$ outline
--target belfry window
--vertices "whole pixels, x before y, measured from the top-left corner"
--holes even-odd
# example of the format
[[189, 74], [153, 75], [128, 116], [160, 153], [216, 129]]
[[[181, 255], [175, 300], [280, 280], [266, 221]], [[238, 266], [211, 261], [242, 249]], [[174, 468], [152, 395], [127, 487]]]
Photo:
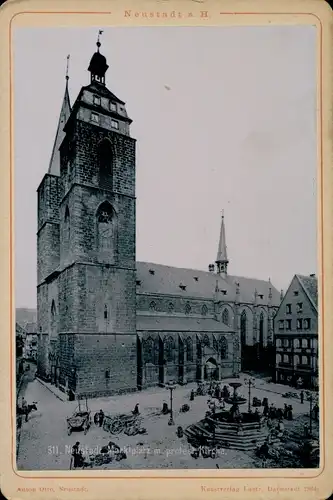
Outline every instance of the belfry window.
[[97, 113], [93, 113], [92, 111], [91, 116], [91, 121], [96, 122], [94, 123], [99, 123], [99, 115]]
[[103, 139], [99, 144], [97, 153], [100, 178], [100, 183], [101, 187], [108, 189], [113, 189], [113, 174], [114, 160], [112, 146], [108, 139]]
[[116, 226], [116, 215], [112, 206], [108, 202], [104, 202], [99, 208], [97, 214], [97, 249], [100, 261], [106, 263], [113, 264], [115, 261], [115, 256], [117, 237]]
[[118, 130], [119, 128], [119, 122], [115, 120], [111, 120], [111, 127]]
[[99, 106], [101, 103], [101, 98], [98, 96], [94, 95], [93, 98], [93, 102], [94, 104]]
[[109, 104], [110, 110], [115, 112], [117, 111], [117, 107], [115, 103], [111, 101], [110, 102]]

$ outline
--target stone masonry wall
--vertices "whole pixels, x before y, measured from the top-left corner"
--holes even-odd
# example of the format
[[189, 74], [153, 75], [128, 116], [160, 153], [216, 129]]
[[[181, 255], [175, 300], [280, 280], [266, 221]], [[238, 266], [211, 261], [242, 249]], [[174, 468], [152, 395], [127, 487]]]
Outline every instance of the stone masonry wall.
[[137, 360], [136, 335], [117, 335], [79, 334], [75, 336], [75, 349], [74, 362], [77, 373], [77, 383], [76, 392], [79, 394], [98, 396], [135, 391], [137, 388]]

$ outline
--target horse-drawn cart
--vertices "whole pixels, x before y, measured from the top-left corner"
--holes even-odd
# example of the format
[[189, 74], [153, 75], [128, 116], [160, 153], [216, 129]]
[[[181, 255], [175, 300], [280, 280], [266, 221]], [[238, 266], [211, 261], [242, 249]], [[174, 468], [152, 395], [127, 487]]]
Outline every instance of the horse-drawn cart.
[[114, 435], [119, 434], [124, 431], [127, 435], [134, 435], [138, 433], [141, 427], [142, 418], [136, 415], [130, 414], [120, 414], [115, 416], [107, 415], [104, 416], [103, 427], [104, 430]]
[[85, 435], [86, 434], [91, 424], [91, 413], [88, 407], [86, 399], [86, 409], [81, 409], [80, 400], [78, 406], [75, 410], [71, 417], [66, 417], [67, 425], [67, 431], [68, 435], [71, 435], [72, 431], [75, 430], [79, 431], [83, 430]]

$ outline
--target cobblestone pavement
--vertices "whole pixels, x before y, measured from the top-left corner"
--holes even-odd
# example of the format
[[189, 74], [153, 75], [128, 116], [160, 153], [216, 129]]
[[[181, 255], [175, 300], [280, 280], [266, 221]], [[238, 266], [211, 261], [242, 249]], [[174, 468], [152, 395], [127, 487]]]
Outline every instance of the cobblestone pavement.
[[[127, 459], [117, 462], [113, 462], [102, 468], [115, 469], [132, 469], [153, 468], [194, 469], [225, 468], [249, 468], [258, 466], [253, 454], [229, 449], [221, 450], [217, 458], [194, 458], [190, 456], [190, 448], [185, 437], [180, 440], [176, 435], [177, 426], [185, 427], [203, 418], [207, 409], [207, 396], [197, 396], [193, 402], [188, 400], [190, 392], [197, 384], [189, 384], [184, 387], [177, 386], [173, 393], [174, 426], [168, 426], [169, 415], [161, 415], [161, 409], [164, 401], [169, 404], [169, 391], [160, 387], [133, 394], [88, 400], [88, 405], [93, 415], [100, 409], [112, 415], [130, 413], [138, 402], [143, 420], [142, 425], [148, 430], [146, 435], [128, 436], [124, 434], [113, 436], [93, 424], [86, 435], [82, 432], [73, 432], [71, 436], [67, 436], [66, 416], [70, 416], [77, 407], [77, 402], [62, 402], [46, 387], [37, 380], [33, 380], [26, 388], [25, 395], [27, 402], [38, 401], [38, 411], [32, 412], [27, 423], [23, 422], [17, 462], [18, 470], [69, 470], [72, 447], [77, 440], [87, 454], [98, 451], [111, 440], [126, 449]], [[280, 386], [257, 379], [255, 388], [251, 389], [251, 399], [255, 396], [261, 399], [267, 397], [270, 404], [274, 402], [277, 407], [283, 407], [285, 402], [293, 405], [294, 415], [309, 413], [309, 403], [284, 399], [281, 395], [291, 389], [286, 386]], [[180, 406], [187, 402], [191, 405], [188, 413], [179, 413]], [[248, 387], [242, 386], [238, 393], [248, 397]], [[223, 384], [228, 384], [233, 379], [223, 380]], [[243, 382], [245, 376], [241, 376], [237, 381]], [[247, 409], [246, 403], [242, 408]]]

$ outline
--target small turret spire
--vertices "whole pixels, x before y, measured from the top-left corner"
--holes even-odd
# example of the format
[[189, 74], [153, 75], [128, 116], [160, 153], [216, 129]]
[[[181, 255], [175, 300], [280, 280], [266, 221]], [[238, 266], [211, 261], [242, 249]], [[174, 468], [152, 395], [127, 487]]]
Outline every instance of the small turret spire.
[[227, 251], [225, 231], [224, 216], [224, 210], [222, 210], [221, 217], [221, 222], [220, 235], [217, 256], [216, 260], [217, 268], [217, 273], [220, 274], [224, 275], [224, 277], [226, 277], [228, 264]]
[[109, 66], [107, 64], [106, 58], [101, 54], [99, 49], [101, 45], [100, 40], [100, 36], [103, 32], [103, 30], [99, 30], [96, 44], [97, 46], [97, 50], [92, 57], [89, 65], [88, 70], [91, 74], [91, 82], [98, 82], [105, 86], [105, 74]]

